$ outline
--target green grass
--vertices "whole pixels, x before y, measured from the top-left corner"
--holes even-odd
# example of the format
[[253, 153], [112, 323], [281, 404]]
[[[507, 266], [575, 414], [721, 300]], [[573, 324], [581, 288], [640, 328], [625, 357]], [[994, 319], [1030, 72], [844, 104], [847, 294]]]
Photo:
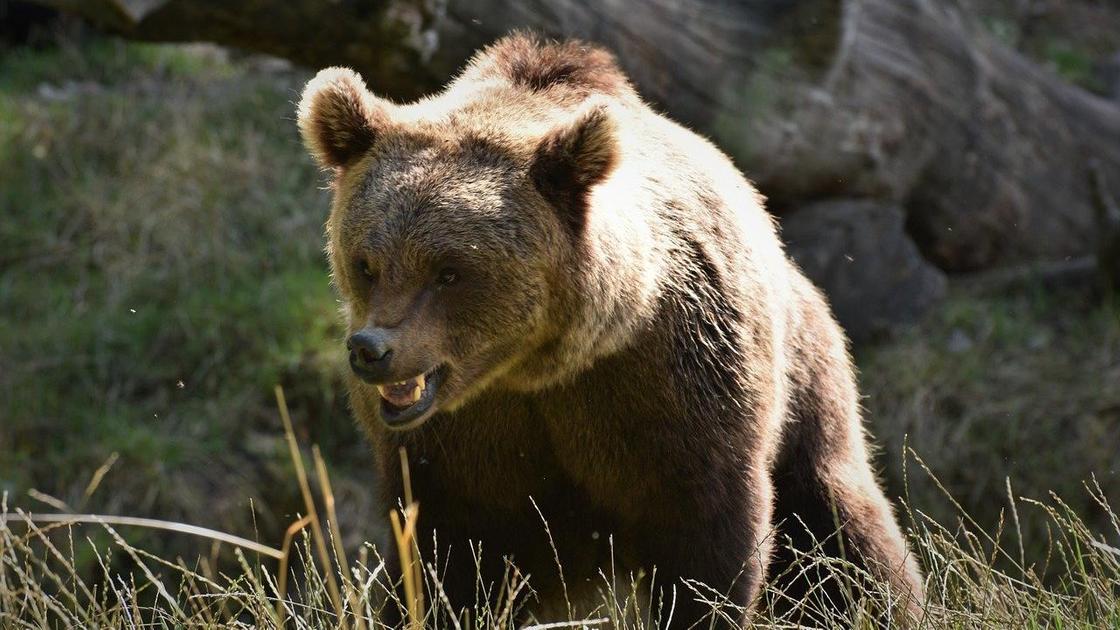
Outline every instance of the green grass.
[[114, 86], [141, 78], [178, 79], [190, 79], [203, 75], [215, 78], [233, 78], [239, 70], [227, 61], [225, 54], [206, 47], [174, 46], [151, 46], [128, 44], [115, 40], [102, 38], [64, 37], [57, 39], [56, 46], [44, 49], [16, 48], [4, 51], [4, 56], [0, 60], [0, 92], [31, 91], [43, 85], [54, 86], [84, 82], [91, 85]]
[[[261, 69], [209, 48], [125, 44], [112, 40], [95, 40], [37, 52], [15, 50], [0, 62], [0, 324], [0, 488], [20, 497], [31, 487], [73, 505], [197, 520], [233, 529], [250, 527], [246, 498], [283, 510], [292, 497], [269, 497], [270, 479], [287, 470], [269, 443], [275, 417], [268, 402], [275, 383], [300, 381], [293, 403], [304, 428], [336, 444], [357, 444], [355, 431], [335, 394], [340, 329], [321, 248], [328, 198], [297, 137], [291, 102], [305, 77], [300, 73]], [[84, 496], [92, 472], [115, 452], [120, 458], [95, 496]]]
[[[861, 384], [872, 430], [885, 452], [881, 458], [892, 490], [899, 495], [904, 487], [901, 454], [904, 441], [917, 450], [976, 519], [987, 528], [995, 527], [1007, 506], [1006, 487], [1009, 482], [1017, 495], [1043, 500], [1053, 491], [1066, 498], [1091, 527], [1108, 529], [1108, 516], [1083, 493], [1082, 483], [1094, 475], [1109, 498], [1120, 495], [1120, 303], [1104, 303], [1075, 292], [1046, 293], [1030, 290], [1013, 295], [981, 298], [958, 293], [920, 325], [889, 344], [860, 350], [857, 358], [862, 370]], [[911, 501], [942, 521], [953, 518], [953, 508], [938, 499], [941, 491], [920, 479], [909, 486]], [[1046, 519], [1026, 519], [1022, 525], [1036, 546], [1044, 546]]]

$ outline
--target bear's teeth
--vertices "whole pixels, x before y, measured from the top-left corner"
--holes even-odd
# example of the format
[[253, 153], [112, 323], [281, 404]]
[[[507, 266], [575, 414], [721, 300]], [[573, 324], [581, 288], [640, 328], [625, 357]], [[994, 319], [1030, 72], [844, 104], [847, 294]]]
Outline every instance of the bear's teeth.
[[400, 407], [412, 405], [419, 401], [422, 395], [426, 385], [426, 379], [425, 375], [421, 375], [416, 378], [392, 383], [385, 385], [378, 385], [377, 389], [381, 397], [391, 403]]

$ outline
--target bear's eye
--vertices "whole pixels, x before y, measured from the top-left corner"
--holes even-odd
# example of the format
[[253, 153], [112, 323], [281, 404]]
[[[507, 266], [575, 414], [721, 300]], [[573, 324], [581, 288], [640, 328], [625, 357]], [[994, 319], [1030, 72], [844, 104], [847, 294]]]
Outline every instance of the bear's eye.
[[369, 262], [363, 260], [356, 263], [358, 271], [363, 278], [371, 282], [375, 280], [376, 276], [375, 270], [370, 266]]
[[446, 287], [455, 284], [459, 279], [459, 272], [453, 268], [447, 267], [443, 267], [438, 273], [436, 277], [436, 282], [439, 287]]

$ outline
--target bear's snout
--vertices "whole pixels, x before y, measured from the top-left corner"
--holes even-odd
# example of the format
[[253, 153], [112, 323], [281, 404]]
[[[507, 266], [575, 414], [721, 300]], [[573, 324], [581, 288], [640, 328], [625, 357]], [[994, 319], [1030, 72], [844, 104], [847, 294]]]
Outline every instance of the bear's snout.
[[351, 368], [355, 375], [367, 384], [374, 385], [380, 401], [379, 416], [386, 426], [394, 430], [404, 430], [418, 426], [434, 413], [437, 407], [437, 398], [448, 371], [447, 365], [427, 361], [432, 358], [422, 340], [417, 338], [415, 329], [383, 328], [368, 326], [348, 337], [347, 343]]
[[349, 352], [349, 362], [352, 369], [359, 378], [368, 382], [383, 382], [387, 380], [393, 352], [393, 332], [383, 328], [366, 328], [359, 331], [348, 338], [346, 345]]

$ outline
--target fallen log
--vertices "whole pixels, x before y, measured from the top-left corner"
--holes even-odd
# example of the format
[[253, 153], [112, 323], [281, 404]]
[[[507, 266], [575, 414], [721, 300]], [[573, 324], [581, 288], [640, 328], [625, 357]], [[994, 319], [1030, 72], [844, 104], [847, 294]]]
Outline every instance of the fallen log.
[[413, 98], [444, 82], [476, 48], [514, 28], [531, 28], [556, 37], [581, 37], [612, 48], [645, 96], [677, 119], [715, 138], [760, 185], [778, 214], [825, 197], [869, 198], [903, 207], [907, 231], [927, 258], [946, 271], [970, 271], [1034, 260], [1058, 260], [1092, 253], [1096, 245], [1095, 192], [1088, 176], [1091, 159], [1102, 173], [1109, 196], [1120, 197], [1120, 105], [1078, 89], [987, 35], [964, 1], [935, 2], [923, 0], [731, 0], [599, 2], [584, 0], [353, 0], [344, 3], [309, 0], [40, 0], [49, 5], [82, 14], [127, 37], [157, 41], [205, 40], [282, 56], [311, 67], [339, 64], [357, 67], [376, 91], [395, 98]]

